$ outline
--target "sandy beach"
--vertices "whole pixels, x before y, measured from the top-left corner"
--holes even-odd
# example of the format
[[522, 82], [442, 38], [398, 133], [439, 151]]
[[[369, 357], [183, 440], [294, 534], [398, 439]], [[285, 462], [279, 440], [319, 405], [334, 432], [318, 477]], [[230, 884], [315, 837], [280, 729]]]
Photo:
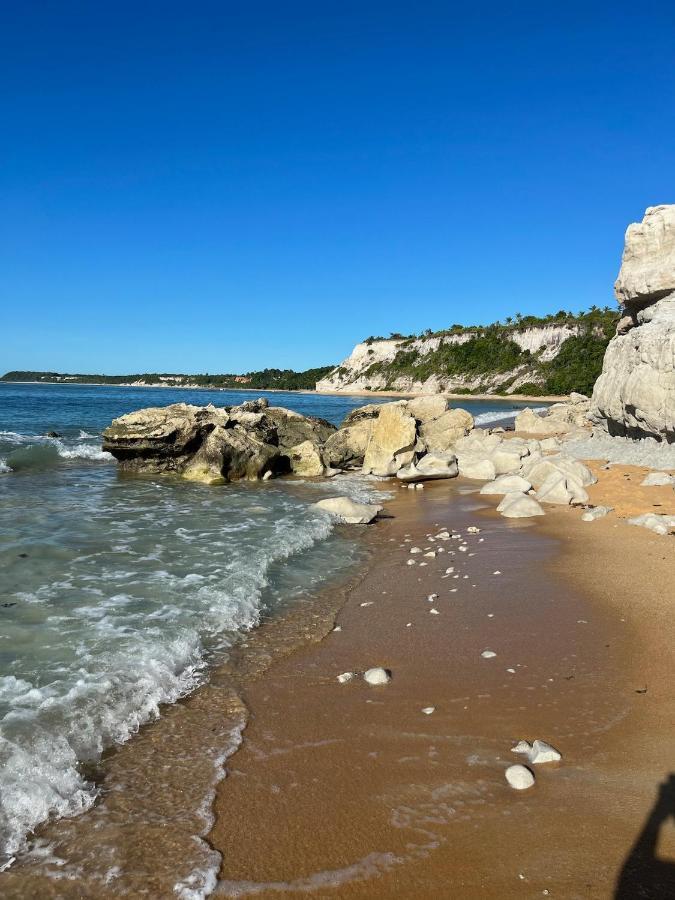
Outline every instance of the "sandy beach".
[[[504, 523], [467, 485], [430, 484], [422, 494], [402, 491], [386, 506], [393, 517], [377, 524], [371, 567], [337, 616], [339, 630], [306, 651], [292, 654], [243, 691], [251, 715], [242, 747], [229, 763], [230, 776], [218, 789], [212, 844], [223, 854], [221, 893], [226, 896], [453, 897], [667, 897], [672, 886], [675, 831], [666, 821], [675, 808], [672, 786], [674, 701], [671, 685], [673, 659], [670, 599], [675, 568], [671, 542], [612, 518], [590, 524], [580, 522], [579, 510], [558, 508], [540, 525]], [[517, 740], [547, 739], [564, 754], [562, 763], [536, 766], [536, 786], [523, 794], [510, 790], [503, 777], [506, 766], [523, 759], [510, 752]], [[591, 490], [593, 503], [612, 498], [620, 517], [640, 503], [639, 470], [615, 467]], [[394, 676], [387, 686], [336, 683], [337, 674], [376, 665], [388, 667]], [[672, 509], [672, 491], [652, 487], [649, 499]], [[465, 540], [440, 542], [430, 538], [445, 527], [459, 531]], [[441, 548], [447, 551], [431, 559], [409, 553], [412, 546]], [[479, 536], [466, 533], [470, 522], [481, 529]], [[480, 655], [488, 648], [497, 655], [487, 660]]]

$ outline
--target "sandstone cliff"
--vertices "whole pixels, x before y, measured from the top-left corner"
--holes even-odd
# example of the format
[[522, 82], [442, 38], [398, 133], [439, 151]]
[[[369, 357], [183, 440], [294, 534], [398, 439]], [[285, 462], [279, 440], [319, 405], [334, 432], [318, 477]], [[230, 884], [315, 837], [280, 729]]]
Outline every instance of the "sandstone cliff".
[[642, 222], [630, 225], [627, 229], [621, 267], [615, 286], [615, 294], [623, 309], [616, 336], [610, 341], [605, 357], [602, 372], [594, 388], [590, 415], [591, 421], [605, 429], [609, 434], [633, 437], [652, 437], [665, 442], [675, 442], [675, 204], [647, 208]]
[[[603, 353], [617, 317], [609, 311], [597, 310], [578, 316], [561, 313], [528, 327], [499, 325], [471, 328], [454, 327], [447, 331], [412, 337], [375, 338], [357, 344], [349, 356], [316, 385], [318, 391], [393, 390], [426, 392], [568, 393], [574, 390], [589, 393], [599, 372]], [[574, 372], [569, 358], [581, 361]], [[566, 372], [565, 378], [556, 377], [556, 368]]]

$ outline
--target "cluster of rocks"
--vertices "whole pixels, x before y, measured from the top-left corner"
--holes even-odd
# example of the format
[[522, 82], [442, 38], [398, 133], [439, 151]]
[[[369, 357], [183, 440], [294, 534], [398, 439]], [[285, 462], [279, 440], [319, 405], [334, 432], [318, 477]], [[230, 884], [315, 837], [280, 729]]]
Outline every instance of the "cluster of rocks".
[[[182, 403], [140, 410], [114, 420], [104, 432], [103, 448], [115, 457], [123, 470], [138, 473], [175, 473], [187, 479], [212, 484], [241, 480], [254, 480], [287, 473], [308, 477], [334, 474], [340, 470], [355, 469], [381, 476], [393, 475], [406, 466], [412, 480], [457, 474], [452, 461], [443, 457], [444, 451], [473, 428], [474, 418], [462, 409], [449, 409], [447, 399], [436, 396], [383, 404], [370, 404], [350, 412], [339, 429], [325, 420], [270, 406], [265, 397], [232, 407], [196, 406]], [[415, 474], [415, 467], [426, 454], [420, 473]], [[440, 476], [434, 475], [437, 468], [443, 470]]]
[[232, 407], [198, 406], [182, 403], [140, 410], [115, 419], [103, 434], [103, 448], [115, 457], [124, 471], [140, 473], [175, 473], [187, 479], [212, 484], [241, 480], [254, 480], [292, 472], [299, 475], [310, 476], [327, 474], [321, 453], [324, 444], [336, 431], [335, 426], [321, 418], [303, 415], [281, 407], [272, 407], [264, 397]]
[[610, 434], [635, 438], [652, 437], [664, 442], [675, 443], [675, 204], [647, 208], [642, 223], [631, 224], [627, 229], [621, 267], [615, 286], [615, 294], [623, 312], [616, 334], [609, 343], [603, 362], [603, 370], [594, 387], [590, 414], [592, 421]]
[[[116, 419], [105, 431], [103, 448], [115, 456], [123, 470], [140, 473], [174, 473], [190, 480], [213, 484], [239, 480], [266, 479], [278, 474], [291, 473], [306, 477], [336, 474], [349, 469], [382, 477], [395, 476], [404, 486], [417, 486], [422, 481], [460, 476], [487, 482], [482, 493], [503, 496], [498, 509], [506, 518], [544, 514], [540, 503], [583, 504], [589, 499], [584, 488], [594, 480], [586, 465], [560, 452], [562, 445], [556, 434], [574, 437], [581, 427], [589, 399], [574, 394], [569, 403], [555, 405], [542, 416], [531, 410], [523, 411], [515, 422], [520, 429], [541, 437], [507, 436], [502, 428], [489, 431], [474, 427], [473, 416], [461, 408], [449, 408], [447, 399], [437, 395], [362, 407], [350, 412], [339, 429], [325, 420], [272, 406], [263, 398], [232, 407], [179, 405], [141, 410]], [[343, 496], [322, 500], [316, 505], [342, 522], [363, 524], [374, 520], [381, 508], [376, 505], [357, 503]]]

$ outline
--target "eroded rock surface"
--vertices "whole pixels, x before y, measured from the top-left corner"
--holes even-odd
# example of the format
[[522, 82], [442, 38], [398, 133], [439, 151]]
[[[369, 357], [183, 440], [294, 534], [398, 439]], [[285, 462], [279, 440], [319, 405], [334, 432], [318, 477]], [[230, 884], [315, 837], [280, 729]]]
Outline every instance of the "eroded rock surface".
[[615, 286], [615, 295], [625, 311], [615, 335], [610, 342], [605, 355], [602, 372], [595, 385], [590, 413], [591, 422], [600, 426], [610, 434], [637, 438], [649, 436], [665, 442], [675, 442], [675, 204], [648, 208], [641, 223], [632, 224], [627, 229], [621, 267]]

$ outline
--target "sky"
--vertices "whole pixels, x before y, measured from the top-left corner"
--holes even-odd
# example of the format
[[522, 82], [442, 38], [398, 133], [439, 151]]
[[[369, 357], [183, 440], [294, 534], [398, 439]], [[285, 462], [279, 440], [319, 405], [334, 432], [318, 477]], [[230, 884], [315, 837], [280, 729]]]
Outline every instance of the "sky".
[[410, 2], [171, 2], [39, 2], [0, 3], [0, 368], [85, 372], [244, 372], [269, 366], [301, 369], [340, 362], [360, 338], [500, 319], [611, 304], [626, 226], [653, 204], [675, 202], [675, 5], [671, 2], [462, 3]]

